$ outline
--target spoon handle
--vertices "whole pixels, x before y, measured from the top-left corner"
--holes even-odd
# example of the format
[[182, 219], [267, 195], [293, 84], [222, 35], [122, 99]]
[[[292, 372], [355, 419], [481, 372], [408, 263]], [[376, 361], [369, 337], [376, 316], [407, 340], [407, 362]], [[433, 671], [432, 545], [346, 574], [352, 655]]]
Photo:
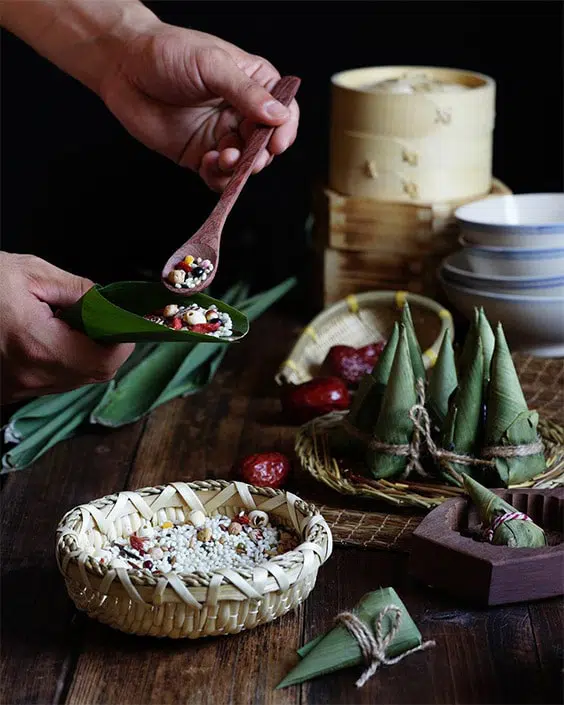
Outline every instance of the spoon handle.
[[[251, 135], [243, 151], [231, 178], [206, 222], [207, 227], [196, 236], [198, 241], [205, 242], [207, 233], [211, 230], [217, 232], [221, 229], [235, 202], [252, 171], [255, 162], [258, 155], [267, 144], [275, 128], [271, 126], [257, 125]], [[295, 96], [301, 83], [301, 79], [291, 76], [282, 77], [270, 93], [274, 98], [287, 107]], [[192, 237], [193, 242], [197, 239]]]

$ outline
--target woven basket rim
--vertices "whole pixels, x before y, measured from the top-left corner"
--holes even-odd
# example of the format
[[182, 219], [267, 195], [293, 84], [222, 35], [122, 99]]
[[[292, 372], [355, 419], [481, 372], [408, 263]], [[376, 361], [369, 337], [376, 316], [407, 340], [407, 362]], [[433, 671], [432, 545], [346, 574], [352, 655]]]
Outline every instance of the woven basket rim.
[[432, 367], [435, 363], [444, 334], [449, 330], [452, 339], [454, 336], [454, 325], [452, 313], [440, 303], [428, 297], [403, 290], [374, 290], [349, 295], [325, 308], [312, 319], [302, 331], [286, 359], [280, 366], [275, 376], [275, 380], [278, 385], [283, 385], [285, 372], [292, 369], [293, 359], [302, 347], [305, 338], [330, 321], [339, 314], [348, 312], [355, 313], [364, 307], [371, 308], [366, 304], [383, 303], [395, 303], [400, 311], [405, 301], [412, 303], [436, 315], [440, 322], [440, 330], [434, 342], [422, 354], [426, 369]]
[[[201, 495], [214, 491], [214, 499], [220, 496], [226, 489], [233, 487], [236, 491], [231, 495], [226, 495], [212, 511], [238, 494], [242, 509], [254, 509], [245, 498], [245, 490], [251, 495], [263, 497], [273, 505], [268, 511], [273, 511], [283, 506], [289, 507], [289, 515], [294, 510], [301, 520], [299, 528], [294, 524], [293, 529], [302, 541], [298, 546], [257, 566], [242, 569], [232, 568], [226, 570], [225, 584], [232, 588], [240, 588], [240, 584], [249, 581], [257, 568], [263, 569], [271, 574], [264, 586], [265, 591], [272, 591], [273, 580], [281, 590], [280, 583], [287, 580], [279, 574], [295, 574], [297, 568], [301, 566], [297, 580], [290, 579], [290, 585], [301, 579], [303, 570], [315, 560], [315, 570], [328, 559], [332, 551], [332, 535], [327, 523], [315, 505], [308, 503], [293, 493], [285, 490], [253, 486], [243, 482], [224, 480], [202, 480], [189, 482], [174, 482], [106, 495], [77, 506], [68, 511], [59, 522], [56, 533], [56, 556], [60, 571], [66, 577], [69, 565], [77, 566], [84, 581], [89, 583], [89, 576], [107, 580], [111, 573], [118, 573], [121, 580], [142, 588], [155, 588], [164, 580], [176, 590], [172, 582], [181, 584], [180, 592], [188, 592], [194, 588], [209, 588], [214, 576], [222, 575], [221, 571], [185, 573], [171, 573], [161, 576], [153, 576], [148, 570], [140, 571], [129, 567], [116, 569], [95, 560], [91, 554], [91, 547], [81, 550], [78, 540], [86, 516], [92, 517], [92, 523], [83, 532], [96, 527], [102, 533], [107, 533], [96, 520], [101, 510], [106, 510], [106, 516], [110, 516], [119, 501], [130, 510], [118, 516], [140, 513], [134, 502], [153, 496], [158, 500], [167, 491], [179, 495], [179, 487], [193, 492], [199, 501]], [[202, 509], [207, 516], [205, 503], [193, 507], [181, 494], [177, 504], [171, 505], [185, 510]], [[233, 583], [233, 573], [240, 578]], [[159, 506], [154, 513], [163, 508]]]
[[[318, 481], [325, 484], [340, 494], [376, 500], [381, 500], [399, 507], [413, 506], [420, 509], [429, 510], [456, 496], [463, 494], [464, 490], [453, 485], [445, 485], [438, 482], [412, 482], [408, 480], [395, 481], [391, 479], [376, 480], [367, 476], [366, 485], [358, 485], [339, 475], [333, 476], [318, 470], [324, 465], [317, 456], [318, 450], [317, 438], [309, 432], [317, 424], [343, 418], [347, 412], [335, 411], [301, 425], [295, 436], [295, 451], [302, 468]], [[503, 489], [516, 490], [532, 486], [533, 488], [559, 486], [564, 480], [564, 427], [548, 419], [540, 418], [539, 423], [539, 430], [545, 444], [545, 453], [549, 469], [527, 483], [512, 485]], [[332, 455], [327, 454], [325, 459], [333, 464], [337, 461]]]

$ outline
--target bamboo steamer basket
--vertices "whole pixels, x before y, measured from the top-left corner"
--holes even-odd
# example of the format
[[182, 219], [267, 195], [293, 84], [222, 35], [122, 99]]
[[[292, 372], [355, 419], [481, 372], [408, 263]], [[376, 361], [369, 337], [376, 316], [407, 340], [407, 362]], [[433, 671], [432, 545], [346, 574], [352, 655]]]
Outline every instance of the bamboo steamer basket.
[[[332, 535], [325, 520], [313, 505], [308, 504], [290, 492], [252, 486], [239, 482], [209, 480], [189, 483], [178, 482], [110, 495], [73, 509], [63, 517], [57, 529], [56, 558], [70, 596], [76, 606], [91, 617], [116, 629], [132, 634], [194, 639], [207, 636], [235, 634], [274, 620], [300, 604], [306, 599], [315, 585], [318, 569], [332, 553]], [[276, 517], [276, 521], [293, 530], [303, 540], [296, 548], [273, 558], [258, 567], [183, 574], [155, 575], [146, 570], [101, 565], [92, 555], [93, 550], [101, 545], [104, 535], [111, 539], [132, 535], [146, 519], [156, 526], [167, 520], [183, 522], [191, 510], [200, 510], [209, 516], [220, 513], [234, 517], [240, 510], [260, 509]]]
[[[495, 82], [490, 77], [472, 72], [440, 67], [389, 66], [357, 69], [341, 72], [332, 77], [332, 94], [329, 183], [332, 189], [345, 195], [370, 197], [374, 199], [416, 203], [471, 198], [488, 192], [491, 181], [493, 131], [495, 122]], [[375, 92], [369, 87], [380, 81], [393, 78], [410, 77], [421, 74], [445, 82], [459, 84], [469, 89], [455, 92], [406, 94]]]
[[[455, 243], [458, 230], [454, 213], [458, 207], [478, 199], [473, 198], [421, 204], [384, 202], [364, 197], [347, 196], [318, 184], [314, 192], [313, 204], [314, 212], [313, 240], [317, 248], [328, 247], [344, 250], [369, 251], [379, 251], [384, 242], [392, 240], [398, 242], [398, 250], [418, 248], [420, 243], [447, 241]], [[482, 198], [512, 194], [511, 190], [499, 180], [494, 178]]]
[[[378, 202], [372, 199], [348, 197], [320, 187], [315, 192], [311, 231], [314, 275], [311, 280], [316, 301], [324, 307], [352, 293], [382, 289], [402, 289], [440, 299], [444, 294], [435, 273], [442, 259], [457, 249], [459, 229], [454, 216], [455, 211], [461, 202], [420, 205]], [[510, 189], [498, 180], [494, 180], [488, 197], [511, 193]]]
[[369, 291], [356, 295], [350, 295], [325, 309], [306, 326], [285, 360], [281, 364], [274, 379], [279, 384], [301, 384], [318, 375], [321, 366], [330, 348], [335, 345], [346, 345], [360, 347], [389, 337], [406, 301], [409, 305], [417, 337], [420, 344], [425, 368], [429, 369], [435, 364], [443, 336], [448, 333], [454, 340], [454, 326], [451, 313], [439, 303], [429, 298], [404, 291]]

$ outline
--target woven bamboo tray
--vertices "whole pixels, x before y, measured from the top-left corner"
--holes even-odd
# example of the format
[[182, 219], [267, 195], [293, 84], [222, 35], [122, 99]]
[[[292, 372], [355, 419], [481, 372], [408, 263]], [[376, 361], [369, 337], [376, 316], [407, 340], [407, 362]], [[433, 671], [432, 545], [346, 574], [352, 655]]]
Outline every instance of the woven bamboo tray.
[[[318, 569], [330, 556], [332, 549], [332, 535], [325, 520], [316, 508], [289, 492], [251, 486], [244, 483], [212, 480], [188, 483], [180, 482], [110, 495], [73, 509], [64, 516], [57, 530], [56, 557], [69, 594], [77, 607], [91, 617], [112, 627], [131, 634], [193, 639], [206, 636], [234, 634], [274, 620], [297, 606], [306, 599], [315, 585]], [[100, 565], [91, 555], [93, 548], [101, 545], [103, 534], [112, 539], [134, 533], [145, 519], [156, 525], [168, 520], [182, 522], [191, 510], [201, 510], [207, 515], [221, 513], [232, 517], [240, 511], [258, 508], [276, 516], [278, 522], [292, 529], [303, 540], [294, 550], [284, 553], [253, 569], [225, 569], [211, 573], [169, 574], [158, 577], [146, 571]]]
[[[348, 412], [334, 412], [315, 419], [300, 427], [295, 439], [295, 450], [302, 467], [316, 479], [340, 493], [350, 495], [381, 500], [400, 507], [411, 506], [428, 510], [438, 506], [446, 500], [464, 493], [463, 489], [434, 482], [401, 480], [396, 482], [383, 479], [373, 479], [355, 474], [351, 477], [347, 472], [342, 470], [337, 460], [331, 453], [328, 438], [329, 433]], [[548, 419], [540, 419], [539, 430], [544, 441], [547, 466], [547, 471], [530, 481], [514, 487], [550, 488], [564, 483], [564, 429]]]
[[275, 378], [278, 384], [288, 383], [299, 384], [309, 380], [316, 375], [331, 346], [344, 344], [359, 347], [389, 336], [394, 324], [399, 318], [404, 302], [408, 301], [417, 335], [423, 352], [423, 359], [427, 370], [435, 363], [444, 332], [448, 329], [454, 337], [454, 327], [450, 312], [431, 299], [403, 291], [372, 291], [350, 296], [321, 312], [304, 330], [285, 361], [281, 365]]
[[[350, 507], [351, 502], [357, 502], [351, 495], [345, 495], [337, 491], [335, 495], [335, 506], [323, 505], [319, 508], [331, 528], [334, 542], [341, 545], [358, 546], [370, 549], [402, 551], [409, 551], [411, 535], [427, 512], [427, 507], [409, 507], [405, 509], [370, 511], [369, 507], [360, 509]], [[564, 359], [554, 359], [538, 358], [514, 352], [513, 358], [529, 408], [534, 408], [546, 422], [551, 431], [546, 431], [545, 440], [549, 445], [556, 474], [561, 476], [548, 481], [547, 486], [564, 483], [564, 474], [558, 470], [558, 465], [564, 463], [564, 429], [561, 424], [564, 419]], [[544, 482], [536, 480], [541, 487], [545, 487]], [[372, 500], [371, 505], [377, 504]]]

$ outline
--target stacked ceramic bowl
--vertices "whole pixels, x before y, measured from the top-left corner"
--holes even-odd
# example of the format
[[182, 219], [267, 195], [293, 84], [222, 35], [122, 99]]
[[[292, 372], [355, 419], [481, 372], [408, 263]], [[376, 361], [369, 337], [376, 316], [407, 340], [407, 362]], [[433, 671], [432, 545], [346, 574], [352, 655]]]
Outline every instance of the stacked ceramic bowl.
[[463, 248], [443, 260], [439, 269], [439, 279], [451, 304], [468, 318], [472, 319], [474, 307], [482, 305], [490, 321], [502, 323], [512, 349], [543, 357], [564, 357], [564, 193], [534, 193], [502, 196], [474, 202], [456, 209], [455, 216], [461, 233], [459, 242]]

